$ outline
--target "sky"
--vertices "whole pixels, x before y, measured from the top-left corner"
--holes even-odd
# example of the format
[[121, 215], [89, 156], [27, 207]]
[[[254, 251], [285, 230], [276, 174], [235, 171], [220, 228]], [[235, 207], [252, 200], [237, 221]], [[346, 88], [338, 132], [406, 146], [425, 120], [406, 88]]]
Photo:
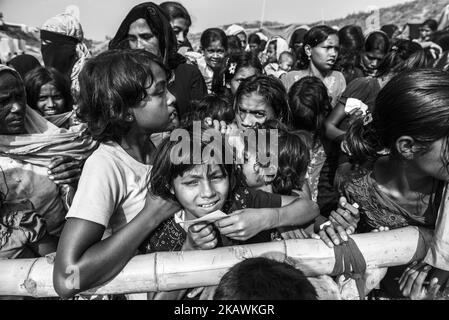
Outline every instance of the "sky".
[[[283, 23], [310, 23], [318, 21], [344, 17], [349, 14], [364, 11], [373, 6], [380, 8], [411, 1], [412, 0], [177, 0], [186, 7], [192, 18], [191, 32], [199, 32], [210, 27], [214, 27], [237, 22], [261, 20], [263, 4], [265, 3], [264, 21], [277, 21]], [[0, 10], [3, 14], [5, 21], [23, 24], [34, 27], [39, 27], [49, 18], [64, 11], [68, 5], [77, 5], [80, 10], [80, 18], [86, 38], [97, 40], [103, 40], [106, 35], [113, 36], [121, 22], [129, 10], [135, 5], [142, 2], [142, 0], [0, 0]], [[164, 1], [153, 1], [158, 4]]]

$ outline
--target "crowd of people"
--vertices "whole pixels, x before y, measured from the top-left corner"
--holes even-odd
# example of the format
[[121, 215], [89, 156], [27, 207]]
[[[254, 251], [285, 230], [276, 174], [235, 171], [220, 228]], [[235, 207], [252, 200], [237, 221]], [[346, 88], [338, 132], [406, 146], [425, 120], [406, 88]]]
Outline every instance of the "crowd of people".
[[[42, 64], [31, 55], [19, 55], [0, 67], [0, 259], [36, 258], [56, 252], [52, 283], [60, 298], [70, 298], [113, 279], [135, 255], [166, 251], [208, 250], [220, 247], [309, 238], [320, 239], [332, 249], [349, 241], [354, 233], [383, 232], [412, 225], [435, 233], [426, 258], [401, 266], [366, 272], [359, 298], [416, 299], [434, 298], [438, 292], [443, 292], [449, 277], [449, 240], [445, 207], [446, 186], [449, 179], [449, 58], [449, 31], [437, 31], [438, 23], [430, 18], [421, 25], [419, 39], [399, 38], [398, 26], [388, 25], [366, 34], [360, 26], [350, 25], [337, 29], [326, 25], [300, 26], [287, 40], [278, 35], [268, 39], [262, 32], [247, 34], [244, 27], [210, 28], [201, 33], [200, 50], [194, 51], [188, 37], [192, 21], [186, 8], [179, 3], [170, 1], [158, 5], [149, 1], [130, 8], [106, 50], [93, 57], [84, 43], [83, 28], [78, 20], [67, 12], [48, 19], [41, 27]], [[320, 299], [320, 292], [293, 262], [264, 257], [245, 260], [230, 269], [217, 287], [148, 293], [145, 299]], [[79, 287], [67, 286], [67, 268], [78, 269]], [[188, 222], [219, 210], [226, 214], [217, 221]], [[179, 150], [179, 131], [188, 136], [187, 150]], [[134, 299], [133, 294], [104, 297], [110, 299]], [[221, 141], [210, 154], [211, 141]], [[258, 142], [251, 146], [250, 135]]]

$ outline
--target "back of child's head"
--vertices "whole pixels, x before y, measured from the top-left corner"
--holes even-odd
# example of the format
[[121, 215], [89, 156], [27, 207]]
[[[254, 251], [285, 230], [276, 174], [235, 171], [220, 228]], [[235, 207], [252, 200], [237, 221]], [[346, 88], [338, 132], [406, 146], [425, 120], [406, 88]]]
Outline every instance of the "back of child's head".
[[257, 75], [243, 80], [238, 89], [235, 96], [234, 105], [235, 112], [238, 112], [238, 108], [242, 98], [253, 94], [257, 94], [261, 96], [269, 106], [273, 109], [275, 118], [288, 125], [290, 125], [292, 116], [290, 108], [288, 104], [288, 96], [285, 88], [280, 80], [272, 76], [261, 75]]
[[229, 35], [231, 36], [227, 36], [228, 48], [228, 53], [229, 55], [233, 54], [237, 54], [243, 52], [244, 48], [243, 48], [239, 38], [235, 35]]
[[[392, 156], [399, 156], [396, 147], [396, 141], [402, 136], [408, 136], [415, 140], [417, 150], [426, 151], [432, 142], [449, 136], [449, 109], [447, 105], [449, 98], [449, 73], [433, 69], [421, 69], [403, 72], [392, 78], [378, 94], [372, 116], [372, 122], [368, 116], [354, 122], [347, 131], [345, 140], [352, 159], [358, 162], [373, 161], [386, 151]], [[447, 163], [446, 146], [443, 157]]]
[[292, 111], [292, 126], [296, 129], [305, 130], [311, 133], [315, 144], [318, 138], [324, 138], [325, 129], [324, 128], [324, 121], [332, 109], [330, 100], [327, 89], [323, 82], [317, 77], [309, 76], [301, 79], [293, 84], [289, 91], [289, 104]]
[[315, 289], [302, 272], [289, 264], [262, 257], [246, 259], [231, 267], [227, 273], [222, 277], [214, 295], [214, 300], [317, 300], [317, 294]]
[[183, 124], [188, 124], [194, 121], [201, 121], [207, 117], [209, 117], [215, 120], [222, 121], [229, 123], [233, 122], [235, 115], [231, 101], [224, 96], [220, 96], [215, 94], [210, 94], [197, 101], [192, 102], [192, 110], [183, 120]]
[[87, 123], [92, 137], [100, 142], [109, 140], [118, 141], [129, 131], [131, 124], [124, 119], [129, 113], [129, 109], [133, 108], [147, 97], [147, 88], [151, 85], [154, 77], [151, 68], [155, 63], [168, 73], [167, 69], [159, 58], [153, 54], [144, 50], [126, 49], [124, 50], [110, 50], [102, 53], [88, 60], [81, 71], [79, 77], [80, 90], [79, 105], [79, 117]]
[[176, 201], [175, 197], [171, 190], [174, 179], [193, 169], [196, 165], [209, 165], [218, 164], [223, 174], [229, 178], [229, 190], [233, 190], [235, 184], [233, 170], [233, 150], [229, 149], [228, 145], [219, 131], [206, 126], [200, 121], [195, 121], [192, 123], [186, 124], [174, 130], [169, 137], [165, 138], [158, 147], [151, 174], [150, 185], [151, 191], [154, 195], [159, 196], [164, 199]]
[[201, 46], [203, 50], [205, 50], [213, 43], [217, 41], [219, 41], [226, 51], [228, 48], [228, 39], [225, 33], [222, 29], [216, 28], [208, 28], [201, 34], [200, 41]]
[[269, 130], [272, 129], [277, 129], [277, 171], [276, 176], [272, 183], [273, 192], [284, 195], [291, 195], [294, 190], [301, 190], [304, 184], [307, 170], [310, 160], [311, 139], [309, 133], [299, 130], [290, 130], [287, 126], [276, 120], [269, 120], [258, 128]]
[[[378, 69], [378, 77], [384, 76], [390, 73], [394, 74], [399, 72], [403, 70], [404, 66], [404, 62], [413, 54], [419, 51], [423, 51], [422, 47], [418, 43], [408, 40], [398, 39], [394, 44], [391, 49], [381, 62]], [[423, 66], [413, 65], [414, 68], [421, 67], [425, 67]]]

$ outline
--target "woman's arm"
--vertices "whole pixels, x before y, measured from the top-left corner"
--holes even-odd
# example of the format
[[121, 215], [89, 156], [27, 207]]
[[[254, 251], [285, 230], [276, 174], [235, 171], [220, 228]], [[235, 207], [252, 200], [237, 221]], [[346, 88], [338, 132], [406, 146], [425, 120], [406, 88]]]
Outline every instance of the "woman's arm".
[[76, 218], [68, 218], [59, 242], [53, 275], [53, 283], [56, 291], [62, 298], [68, 298], [78, 293], [99, 285], [111, 279], [119, 273], [130, 259], [134, 256], [138, 247], [155, 228], [163, 221], [175, 213], [180, 208], [175, 205], [159, 198], [147, 196], [145, 206], [132, 221], [108, 238], [101, 240], [106, 227], [93, 222]]

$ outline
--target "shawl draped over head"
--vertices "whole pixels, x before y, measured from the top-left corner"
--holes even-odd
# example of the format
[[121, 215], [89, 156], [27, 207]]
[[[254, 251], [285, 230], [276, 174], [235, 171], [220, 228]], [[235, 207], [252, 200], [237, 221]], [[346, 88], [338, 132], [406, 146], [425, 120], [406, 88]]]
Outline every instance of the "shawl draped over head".
[[226, 29], [225, 33], [227, 36], [231, 36], [236, 35], [242, 33], [244, 33], [246, 35], [245, 29], [239, 25], [235, 24], [233, 24]]
[[77, 18], [68, 13], [63, 13], [55, 16], [47, 20], [41, 28], [41, 49], [45, 67], [53, 67], [71, 79], [71, 86], [73, 91], [79, 92], [78, 76], [85, 61], [90, 55], [88, 48], [83, 42], [84, 38], [84, 34], [80, 23]]
[[23, 77], [24, 79], [26, 73], [34, 69], [35, 68], [42, 66], [41, 65], [37, 58], [31, 55], [27, 54], [23, 54], [15, 57], [8, 62], [8, 66], [9, 66], [15, 69], [19, 73], [23, 80]]
[[273, 36], [266, 44], [266, 48], [265, 46], [264, 54], [266, 54], [268, 50], [269, 44], [273, 42], [274, 40], [276, 43], [276, 58], [278, 62], [279, 60], [279, 58], [282, 52], [286, 51], [290, 51], [289, 45], [285, 39], [280, 36]]
[[145, 2], [133, 7], [122, 22], [116, 34], [109, 44], [109, 49], [129, 49], [128, 34], [131, 24], [137, 20], [142, 18], [146, 20], [151, 30], [157, 38], [159, 42], [159, 48], [162, 55], [162, 59], [165, 65], [171, 69], [175, 69], [177, 65], [186, 61], [181, 55], [177, 54], [177, 42], [168, 17], [164, 11], [157, 5], [151, 2]]

